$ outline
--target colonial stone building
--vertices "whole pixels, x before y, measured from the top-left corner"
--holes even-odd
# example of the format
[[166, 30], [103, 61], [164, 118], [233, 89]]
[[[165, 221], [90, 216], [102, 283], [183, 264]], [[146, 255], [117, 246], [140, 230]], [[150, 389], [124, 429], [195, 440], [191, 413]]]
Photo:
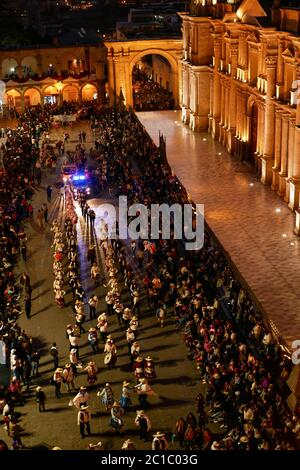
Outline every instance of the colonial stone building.
[[104, 86], [106, 78], [106, 48], [101, 45], [83, 46], [38, 48], [4, 51], [0, 51], [0, 78], [4, 84], [1, 98], [2, 112], [14, 107], [19, 113], [23, 111], [27, 105], [34, 106], [41, 103], [59, 103], [63, 101], [87, 101], [95, 99], [104, 94]]
[[224, 145], [229, 152], [246, 161], [254, 167], [263, 184], [270, 185], [286, 202], [292, 210], [296, 210], [296, 232], [300, 234], [300, 217], [298, 213], [300, 180], [300, 100], [298, 82], [300, 78], [300, 8], [281, 7], [279, 1], [273, 3], [272, 16], [267, 16], [258, 0], [252, 0], [220, 2], [216, 0], [193, 0], [189, 13], [180, 13], [183, 24], [182, 97], [182, 121], [195, 131], [207, 131]]

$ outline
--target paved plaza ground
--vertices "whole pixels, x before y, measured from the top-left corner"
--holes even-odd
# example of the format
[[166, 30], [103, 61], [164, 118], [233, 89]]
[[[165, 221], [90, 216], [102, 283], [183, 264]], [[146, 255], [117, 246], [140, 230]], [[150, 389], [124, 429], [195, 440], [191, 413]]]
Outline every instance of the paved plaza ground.
[[[96, 394], [98, 387], [110, 381], [117, 401], [121, 395], [122, 381], [129, 378], [134, 385], [133, 374], [130, 368], [124, 331], [119, 328], [115, 318], [109, 320], [109, 331], [115, 339], [118, 349], [117, 369], [109, 371], [103, 364], [104, 354], [102, 350], [94, 357], [87, 341], [87, 334], [83, 334], [80, 343], [81, 358], [84, 365], [93, 358], [100, 369], [97, 385], [89, 387], [90, 399], [92, 438], [81, 439], [77, 422], [77, 409], [68, 406], [69, 401], [76, 393], [67, 394], [63, 383], [61, 400], [55, 399], [54, 388], [50, 383], [53, 372], [53, 361], [48, 352], [52, 342], [56, 341], [60, 355], [60, 365], [63, 366], [68, 360], [69, 343], [65, 336], [66, 324], [75, 322], [71, 306], [71, 294], [66, 295], [67, 307], [60, 311], [55, 304], [52, 286], [53, 281], [52, 268], [52, 236], [48, 225], [43, 231], [39, 230], [35, 219], [25, 227], [29, 237], [28, 248], [28, 259], [25, 264], [21, 259], [17, 270], [26, 272], [30, 275], [33, 288], [32, 317], [29, 321], [23, 314], [20, 319], [21, 327], [34, 338], [34, 343], [41, 347], [42, 354], [39, 378], [34, 379], [30, 392], [25, 395], [30, 399], [25, 406], [16, 409], [21, 415], [20, 425], [25, 430], [21, 436], [25, 447], [33, 449], [43, 448], [47, 449], [58, 446], [64, 449], [86, 449], [89, 442], [96, 443], [101, 439], [105, 449], [120, 449], [125, 439], [132, 438], [139, 449], [151, 449], [151, 442], [145, 444], [138, 436], [138, 430], [134, 423], [135, 410], [140, 409], [137, 396], [133, 397], [134, 409], [126, 414], [124, 420], [124, 437], [117, 437], [109, 424], [109, 416]], [[158, 327], [154, 312], [149, 311], [144, 302], [142, 306], [142, 315], [138, 335], [143, 355], [151, 355], [156, 366], [157, 377], [152, 384], [157, 396], [150, 399], [151, 405], [148, 414], [153, 424], [153, 431], [167, 431], [169, 437], [175, 423], [181, 416], [186, 417], [191, 410], [195, 411], [194, 402], [197, 393], [204, 388], [199, 382], [197, 371], [194, 364], [186, 358], [187, 352], [182, 336], [175, 328], [173, 319], [170, 315], [164, 329]], [[87, 246], [91, 239], [91, 234], [79, 212], [78, 237], [83, 285], [88, 295], [93, 291], [101, 297], [100, 313], [104, 308], [104, 290], [101, 286], [95, 290], [89, 278], [89, 266], [87, 262]], [[36, 212], [46, 200], [46, 188], [49, 183], [53, 185], [59, 179], [59, 168], [56, 175], [49, 170], [43, 173], [42, 186], [37, 188], [33, 201], [34, 208]], [[70, 131], [71, 137], [65, 150], [72, 150], [78, 142], [78, 133], [84, 128], [88, 134], [87, 149], [92, 146], [92, 136], [86, 123], [81, 124]], [[34, 395], [36, 385], [42, 385], [47, 396], [46, 413], [39, 413]], [[55, 191], [50, 208], [50, 221], [55, 217], [62, 218], [64, 205]], [[99, 209], [102, 199], [91, 199], [88, 204], [97, 211], [96, 234], [100, 216]], [[76, 381], [76, 386], [87, 385], [86, 374], [80, 374]], [[62, 138], [63, 130], [56, 130], [51, 133], [52, 142]], [[0, 439], [8, 440], [5, 430], [1, 426]], [[86, 330], [96, 324], [96, 320], [84, 324]], [[216, 425], [212, 424], [211, 429]]]
[[180, 121], [181, 111], [137, 112], [140, 120], [157, 145], [160, 130], [167, 139], [167, 160], [195, 203], [203, 203], [205, 207], [205, 219], [253, 293], [261, 307], [289, 345], [295, 339], [300, 339], [300, 240], [293, 232], [295, 216], [288, 208], [286, 203], [271, 188], [263, 186], [250, 168], [227, 153], [222, 145], [212, 139], [210, 135], [202, 133], [194, 133]]

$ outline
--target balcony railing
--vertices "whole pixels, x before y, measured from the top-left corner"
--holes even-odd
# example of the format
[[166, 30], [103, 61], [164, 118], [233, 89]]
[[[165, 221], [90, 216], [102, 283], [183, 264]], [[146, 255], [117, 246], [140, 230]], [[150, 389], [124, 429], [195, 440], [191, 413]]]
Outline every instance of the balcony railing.
[[36, 81], [38, 82], [43, 80], [47, 78], [51, 78], [55, 80], [63, 80], [68, 78], [81, 79], [95, 74], [94, 70], [90, 72], [85, 71], [78, 73], [68, 71], [64, 71], [60, 73], [44, 73], [40, 75], [36, 74], [28, 74], [24, 76], [20, 77], [16, 74], [6, 75], [3, 79], [4, 83], [5, 82], [12, 80], [18, 83], [24, 83], [30, 80]]

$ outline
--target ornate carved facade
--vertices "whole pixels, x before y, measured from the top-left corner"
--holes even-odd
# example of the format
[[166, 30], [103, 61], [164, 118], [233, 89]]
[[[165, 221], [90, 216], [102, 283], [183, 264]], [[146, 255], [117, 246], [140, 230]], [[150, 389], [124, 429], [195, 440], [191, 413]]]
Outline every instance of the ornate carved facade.
[[[192, 2], [193, 11], [197, 14], [180, 13], [183, 24], [182, 97], [182, 119], [193, 131], [208, 131], [226, 147], [229, 152], [250, 163], [255, 169], [263, 183], [272, 187], [288, 204], [291, 209], [296, 211], [296, 232], [300, 233], [299, 193], [300, 183], [300, 98], [299, 94], [300, 62], [300, 40], [294, 20], [300, 17], [298, 10], [291, 10], [277, 6], [273, 7], [273, 19], [278, 23], [264, 27], [258, 22], [265, 14], [257, 0], [244, 0], [237, 10], [232, 5], [210, 1]], [[282, 30], [282, 24], [287, 28], [290, 23], [290, 31]]]

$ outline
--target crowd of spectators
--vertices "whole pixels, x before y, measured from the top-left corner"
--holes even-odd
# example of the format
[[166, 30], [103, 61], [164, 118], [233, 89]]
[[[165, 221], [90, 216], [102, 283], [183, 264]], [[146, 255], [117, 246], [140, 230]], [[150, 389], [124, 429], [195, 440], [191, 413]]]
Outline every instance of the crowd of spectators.
[[[216, 450], [291, 450], [299, 447], [300, 423], [298, 414], [290, 410], [286, 404], [285, 387], [292, 367], [290, 359], [274, 339], [264, 318], [238, 280], [232, 268], [211, 235], [206, 233], [203, 249], [195, 252], [186, 251], [179, 240], [146, 240], [133, 250], [141, 272], [148, 305], [157, 312], [163, 309], [167, 320], [174, 321], [186, 344], [188, 359], [193, 360], [199, 373], [199, 394], [194, 399], [195, 405], [185, 420], [182, 416], [176, 423], [174, 437], [180, 445], [190, 449], [194, 448]], [[18, 283], [12, 269], [24, 237], [24, 219], [30, 215], [31, 185], [39, 155], [39, 136], [50, 127], [51, 115], [56, 109], [46, 107], [42, 109], [28, 110], [20, 117], [18, 129], [9, 133], [3, 158], [4, 167], [0, 179], [1, 237], [0, 293], [0, 339], [6, 343], [7, 361], [11, 368], [12, 375], [9, 385], [0, 389], [0, 403], [7, 427], [14, 448], [22, 446], [14, 406], [23, 404], [26, 398], [22, 391], [22, 384], [28, 386], [34, 353], [33, 340], [19, 326], [17, 321], [21, 310], [19, 301], [22, 288], [31, 293], [30, 280]], [[90, 110], [92, 125], [96, 126], [101, 138], [93, 156], [99, 167], [105, 166], [108, 185], [113, 196], [127, 195], [128, 204], [139, 203], [188, 203], [188, 198], [185, 190], [173, 174], [145, 130], [131, 112], [96, 108]], [[125, 276], [134, 277], [134, 267], [127, 264], [121, 268]], [[218, 424], [218, 432], [212, 432], [210, 423]], [[221, 298], [225, 296], [227, 300], [225, 305]]]
[[174, 109], [175, 105], [175, 101], [172, 93], [148, 76], [146, 72], [141, 69], [134, 67], [132, 75], [133, 85], [133, 93], [134, 109], [138, 111], [170, 110]]
[[[148, 302], [157, 309], [163, 306], [169, 312], [173, 312], [188, 349], [188, 357], [195, 361], [202, 387], [205, 391], [201, 407], [198, 402], [199, 418], [189, 435], [198, 435], [198, 443], [201, 449], [210, 434], [206, 424], [210, 421], [219, 424], [219, 433], [210, 449], [291, 449], [299, 446], [300, 417], [289, 409], [285, 400], [286, 381], [292, 368], [291, 360], [272, 336], [267, 324], [237, 279], [233, 270], [210, 235], [206, 232], [204, 247], [198, 252], [184, 252], [181, 244], [174, 240], [158, 240], [144, 245], [141, 266], [144, 272], [144, 281]], [[188, 203], [188, 198], [185, 190], [173, 175], [145, 130], [132, 114], [126, 111], [116, 114], [112, 111], [107, 111], [101, 116], [95, 117], [102, 136], [101, 144], [95, 157], [100, 164], [106, 162], [109, 185], [113, 184], [116, 189], [116, 195], [127, 195], [129, 203]], [[227, 300], [225, 307], [220, 299], [225, 293]]]

